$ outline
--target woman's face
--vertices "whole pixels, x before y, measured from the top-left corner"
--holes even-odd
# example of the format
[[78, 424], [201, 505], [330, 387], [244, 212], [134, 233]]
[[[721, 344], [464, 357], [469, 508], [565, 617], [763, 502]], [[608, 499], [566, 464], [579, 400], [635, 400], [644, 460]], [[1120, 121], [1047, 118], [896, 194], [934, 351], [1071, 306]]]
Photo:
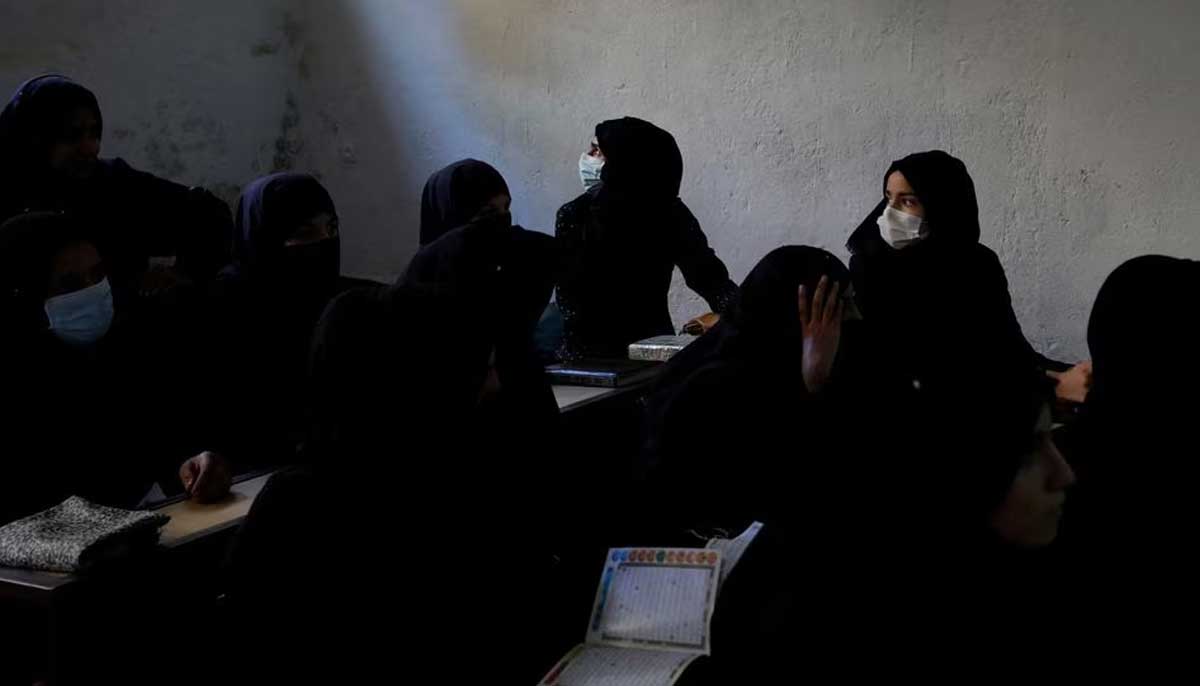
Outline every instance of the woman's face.
[[587, 154], [605, 163], [606, 159], [599, 146], [598, 139], [593, 138], [591, 142], [589, 150]]
[[75, 242], [66, 246], [55, 255], [51, 264], [51, 273], [46, 293], [46, 299], [78, 291], [99, 284], [107, 275], [103, 262], [95, 246], [87, 242]]
[[887, 205], [901, 212], [918, 217], [925, 218], [925, 209], [908, 181], [901, 172], [897, 171], [888, 176], [886, 183], [885, 198]]
[[50, 144], [49, 155], [49, 167], [55, 172], [67, 178], [76, 179], [87, 179], [93, 174], [97, 164], [101, 146], [101, 124], [95, 113], [90, 108], [80, 108], [66, 118], [63, 129], [57, 139]]
[[293, 247], [307, 245], [334, 238], [339, 235], [339, 224], [336, 215], [326, 212], [322, 212], [313, 217], [296, 229], [285, 242], [285, 247]]
[[1049, 407], [1044, 407], [1037, 423], [1034, 448], [1025, 459], [1001, 505], [993, 511], [990, 522], [993, 530], [1004, 540], [1020, 547], [1030, 548], [1043, 547], [1053, 542], [1057, 535], [1067, 488], [1075, 482], [1075, 475], [1052, 440]]
[[511, 198], [508, 194], [500, 193], [489, 199], [480, 209], [472, 219], [474, 221], [497, 217], [503, 217], [511, 214]]

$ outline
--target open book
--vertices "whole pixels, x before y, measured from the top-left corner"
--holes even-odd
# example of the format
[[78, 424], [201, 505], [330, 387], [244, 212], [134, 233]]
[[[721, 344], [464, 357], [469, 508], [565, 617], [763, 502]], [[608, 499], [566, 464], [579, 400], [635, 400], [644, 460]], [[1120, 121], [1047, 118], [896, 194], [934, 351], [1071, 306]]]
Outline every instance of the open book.
[[712, 615], [719, 586], [763, 525], [756, 523], [734, 540], [713, 539], [705, 549], [635, 548], [610, 550], [599, 584], [585, 642], [574, 648], [542, 679], [541, 686], [671, 686], [695, 659], [710, 652]]

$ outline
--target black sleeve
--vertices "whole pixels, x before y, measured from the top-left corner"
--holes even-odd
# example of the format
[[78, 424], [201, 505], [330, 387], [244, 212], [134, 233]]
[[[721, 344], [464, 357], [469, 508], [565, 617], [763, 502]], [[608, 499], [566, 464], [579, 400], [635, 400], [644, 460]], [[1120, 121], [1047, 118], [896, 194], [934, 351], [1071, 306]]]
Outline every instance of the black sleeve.
[[675, 265], [682, 271], [687, 286], [704, 298], [714, 312], [721, 314], [732, 301], [737, 291], [737, 286], [731, 281], [727, 268], [710, 246], [697, 220], [683, 202], [679, 201], [675, 209], [674, 228], [676, 232], [673, 243]]
[[147, 256], [176, 256], [176, 268], [192, 279], [206, 283], [229, 261], [233, 225], [232, 214], [224, 201], [203, 188], [186, 186], [134, 169], [122, 160], [113, 160], [113, 172], [123, 197], [133, 206], [139, 208], [139, 218], [127, 228], [135, 233], [131, 238], [138, 251]]
[[559, 276], [555, 291], [557, 304], [562, 317], [563, 333], [558, 352], [559, 358], [565, 361], [578, 360], [584, 356], [583, 333], [581, 329], [581, 319], [580, 304], [585, 273], [583, 258], [582, 236], [583, 228], [576, 219], [572, 203], [561, 207], [556, 215], [555, 238], [557, 242], [560, 265], [558, 270]]
[[[994, 325], [987, 321], [978, 323], [982, 330], [980, 340], [1002, 341], [1006, 349], [1018, 351], [1030, 360], [1035, 367], [1042, 370], [1062, 371], [1070, 368], [1071, 365], [1048, 358], [1035, 350], [1025, 336], [1013, 308], [1009, 286], [1004, 269], [996, 254], [989, 249], [980, 246], [979, 270], [975, 275], [980, 284], [978, 293], [986, 294], [986, 306], [977, 310], [980, 316], [998, 318]], [[996, 330], [988, 331], [994, 326]]]

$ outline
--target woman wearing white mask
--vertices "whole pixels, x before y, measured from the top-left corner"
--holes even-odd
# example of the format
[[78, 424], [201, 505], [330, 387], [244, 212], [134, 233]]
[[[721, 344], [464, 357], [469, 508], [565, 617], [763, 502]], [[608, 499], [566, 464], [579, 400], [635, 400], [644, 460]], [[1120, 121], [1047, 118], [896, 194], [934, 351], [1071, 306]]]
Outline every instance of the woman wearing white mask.
[[[121, 302], [114, 302], [106, 265], [89, 232], [64, 214], [47, 212], [21, 215], [0, 226], [0, 318], [5, 324], [0, 358], [10, 363], [3, 400], [9, 446], [0, 459], [0, 523], [47, 507], [75, 494], [109, 505], [134, 507], [153, 482], [178, 470], [179, 484], [172, 478], [165, 488], [179, 487], [202, 500], [221, 498], [229, 488], [229, 473], [221, 457], [191, 448], [186, 399], [194, 390], [181, 378], [188, 364], [178, 364], [180, 339], [157, 319], [154, 328], [141, 326], [137, 317], [122, 317]], [[179, 460], [161, 463], [172, 455]]]
[[667, 299], [674, 268], [679, 267], [689, 287], [699, 294], [717, 314], [732, 301], [736, 289], [725, 266], [712, 249], [697, 220], [679, 197], [683, 168], [681, 152], [671, 134], [643, 120], [627, 117], [598, 124], [591, 149], [581, 156], [578, 173], [586, 192], [558, 210], [555, 233], [564, 262], [556, 294], [563, 319], [563, 341], [558, 354], [564, 359], [626, 357], [629, 344], [648, 337], [674, 333]]
[[1059, 398], [1083, 400], [1089, 376], [1086, 364], [1072, 368], [1036, 353], [1027, 341], [1013, 311], [1005, 273], [995, 253], [980, 243], [980, 227], [975, 187], [963, 162], [941, 150], [912, 154], [891, 164], [884, 177], [884, 198], [849, 239], [850, 265], [858, 304], [888, 368], [914, 387], [947, 386], [976, 366], [1018, 370], [1036, 367], [1059, 379]]

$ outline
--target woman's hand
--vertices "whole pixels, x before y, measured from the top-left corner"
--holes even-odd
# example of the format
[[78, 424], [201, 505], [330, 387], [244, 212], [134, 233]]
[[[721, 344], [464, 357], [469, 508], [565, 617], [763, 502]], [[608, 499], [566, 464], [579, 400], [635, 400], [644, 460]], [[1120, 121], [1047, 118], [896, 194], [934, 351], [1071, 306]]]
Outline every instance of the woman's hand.
[[830, 289], [828, 276], [822, 276], [810, 303], [805, 287], [801, 284], [798, 294], [798, 310], [803, 333], [802, 370], [805, 386], [810, 393], [816, 393], [822, 390], [830, 377], [840, 342], [843, 303], [840, 297], [840, 284], [836, 283]]
[[189, 285], [189, 281], [184, 277], [172, 266], [152, 264], [142, 275], [138, 284], [138, 295], [143, 298], [158, 298], [174, 291], [182, 286]]
[[1046, 374], [1057, 381], [1056, 396], [1057, 400], [1080, 404], [1085, 402], [1092, 384], [1092, 361], [1086, 361], [1076, 365], [1067, 371], [1061, 372], [1047, 371]]
[[202, 503], [214, 502], [224, 497], [229, 493], [232, 483], [229, 466], [225, 459], [218, 454], [206, 451], [187, 460], [180, 466], [179, 473], [180, 479], [187, 495]]
[[692, 319], [685, 324], [682, 330], [683, 334], [698, 336], [708, 332], [720, 321], [720, 315], [711, 312]]

